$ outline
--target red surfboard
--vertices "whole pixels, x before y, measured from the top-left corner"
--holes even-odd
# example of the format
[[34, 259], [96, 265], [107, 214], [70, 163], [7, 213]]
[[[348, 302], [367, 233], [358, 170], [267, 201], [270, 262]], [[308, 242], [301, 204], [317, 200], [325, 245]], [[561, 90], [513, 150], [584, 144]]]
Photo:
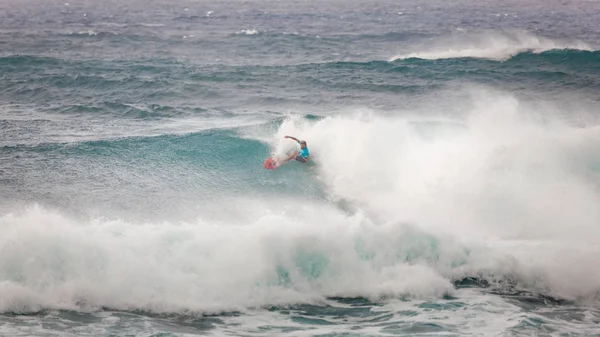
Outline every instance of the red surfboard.
[[276, 160], [274, 157], [270, 157], [264, 162], [264, 166], [266, 169], [273, 170], [279, 167], [280, 165]]

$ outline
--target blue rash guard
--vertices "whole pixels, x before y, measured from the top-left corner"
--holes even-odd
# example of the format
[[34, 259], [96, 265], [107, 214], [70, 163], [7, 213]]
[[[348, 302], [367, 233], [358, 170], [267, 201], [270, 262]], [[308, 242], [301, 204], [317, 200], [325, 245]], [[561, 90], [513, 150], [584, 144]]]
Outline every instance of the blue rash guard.
[[[306, 146], [303, 150], [301, 147], [299, 154], [297, 155], [296, 160], [303, 163], [306, 163], [309, 155], [309, 151], [307, 147]], [[300, 141], [297, 142], [300, 144]]]
[[301, 149], [299, 155], [306, 159], [309, 155], [309, 151], [307, 147], [303, 148], [305, 149]]

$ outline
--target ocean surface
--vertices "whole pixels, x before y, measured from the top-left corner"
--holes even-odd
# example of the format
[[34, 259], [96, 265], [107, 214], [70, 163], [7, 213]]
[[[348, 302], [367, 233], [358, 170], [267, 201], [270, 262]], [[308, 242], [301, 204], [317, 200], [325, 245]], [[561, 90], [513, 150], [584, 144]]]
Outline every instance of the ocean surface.
[[[0, 336], [600, 336], [600, 0], [423, 1], [157, 0], [0, 0]], [[269, 155], [282, 156], [298, 147], [285, 134], [307, 140], [313, 165], [290, 162], [273, 171], [262, 168]]]

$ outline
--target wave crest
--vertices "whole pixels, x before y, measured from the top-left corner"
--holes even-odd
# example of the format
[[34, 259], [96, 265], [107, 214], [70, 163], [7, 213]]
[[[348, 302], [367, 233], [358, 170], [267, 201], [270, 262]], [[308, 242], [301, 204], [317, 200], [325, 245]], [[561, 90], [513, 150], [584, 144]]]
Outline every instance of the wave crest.
[[458, 58], [479, 58], [500, 61], [509, 59], [519, 54], [528, 52], [539, 53], [554, 50], [561, 50], [570, 49], [586, 51], [591, 51], [595, 50], [589, 44], [579, 41], [558, 41], [521, 32], [513, 32], [511, 33], [490, 33], [474, 34], [470, 33], [454, 35], [443, 40], [435, 42], [434, 46], [423, 46], [423, 51], [415, 51], [404, 54], [399, 54], [391, 58], [390, 61], [400, 60], [414, 58], [432, 60]]

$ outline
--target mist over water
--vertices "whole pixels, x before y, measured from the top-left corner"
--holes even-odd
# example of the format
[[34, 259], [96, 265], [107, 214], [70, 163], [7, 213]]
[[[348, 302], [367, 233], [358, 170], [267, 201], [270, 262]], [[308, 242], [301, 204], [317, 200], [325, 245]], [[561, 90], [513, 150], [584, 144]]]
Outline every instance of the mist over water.
[[[598, 109], [598, 55], [595, 2], [499, 4], [418, 2], [336, 3], [225, 2], [75, 3], [32, 1], [20, 4], [0, 0], [0, 131], [0, 334], [13, 335], [282, 335], [482, 335], [595, 334], [599, 322], [600, 172]], [[298, 147], [286, 134], [308, 141], [312, 168], [292, 161], [273, 171], [263, 169], [263, 161], [271, 155], [282, 157]]]

